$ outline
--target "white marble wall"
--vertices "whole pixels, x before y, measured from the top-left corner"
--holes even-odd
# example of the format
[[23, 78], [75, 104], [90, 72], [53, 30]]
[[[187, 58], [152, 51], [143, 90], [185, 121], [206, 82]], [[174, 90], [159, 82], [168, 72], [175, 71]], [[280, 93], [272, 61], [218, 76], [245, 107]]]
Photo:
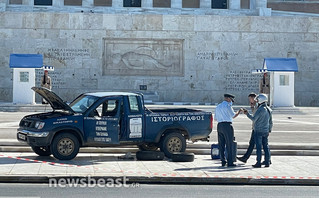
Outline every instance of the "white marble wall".
[[153, 0], [142, 0], [141, 3], [142, 4], [141, 7], [146, 8], [153, 8]]
[[228, 5], [229, 3], [228, 8], [229, 9], [233, 10], [240, 9], [240, 0], [228, 0]]
[[123, 6], [123, 0], [113, 0], [112, 3], [112, 7], [117, 8], [122, 8]]
[[[251, 69], [261, 68], [265, 57], [296, 57], [299, 65], [299, 71], [295, 76], [295, 106], [319, 106], [319, 88], [317, 79], [319, 75], [318, 61], [319, 43], [319, 19], [310, 17], [262, 17], [202, 15], [198, 16], [182, 15], [137, 15], [131, 14], [33, 13], [1, 12], [0, 25], [0, 101], [12, 101], [12, 72], [9, 66], [9, 53], [39, 53], [44, 55], [44, 64], [55, 66], [55, 71], [51, 74], [54, 84], [52, 89], [68, 101], [81, 92], [94, 91], [139, 91], [139, 85], [147, 85], [150, 92], [158, 92], [160, 101], [175, 101], [217, 103], [222, 99], [223, 93], [230, 92], [237, 95], [237, 104], [247, 104], [247, 94], [253, 91], [257, 92], [259, 76], [255, 76], [250, 73]], [[183, 41], [182, 49], [183, 75], [170, 76], [150, 75], [103, 75], [103, 60], [105, 52], [104, 40], [113, 38], [128, 39], [136, 40], [141, 39], [163, 39]], [[156, 53], [149, 50], [147, 53]]]
[[211, 2], [213, 1], [209, 0], [200, 0], [200, 8], [212, 9], [211, 8]]
[[182, 1], [180, 0], [171, 0], [171, 8], [180, 8], [178, 9], [182, 8]]
[[94, 5], [94, 0], [82, 0], [82, 7], [93, 7]]
[[52, 6], [55, 7], [59, 8], [64, 6], [64, 0], [53, 0], [52, 2]]

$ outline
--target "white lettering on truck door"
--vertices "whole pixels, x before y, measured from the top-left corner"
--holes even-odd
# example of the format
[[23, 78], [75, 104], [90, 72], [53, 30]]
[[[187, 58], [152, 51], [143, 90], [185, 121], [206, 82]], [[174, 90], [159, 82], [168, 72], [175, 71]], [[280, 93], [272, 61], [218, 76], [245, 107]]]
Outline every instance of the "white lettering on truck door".
[[142, 137], [142, 118], [131, 118], [129, 124], [130, 122], [130, 133], [129, 138], [138, 138]]

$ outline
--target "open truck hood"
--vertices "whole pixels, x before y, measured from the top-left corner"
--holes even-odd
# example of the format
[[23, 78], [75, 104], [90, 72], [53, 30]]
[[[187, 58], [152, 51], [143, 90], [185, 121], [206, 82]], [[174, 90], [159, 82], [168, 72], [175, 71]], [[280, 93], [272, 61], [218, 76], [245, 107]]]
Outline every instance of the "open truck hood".
[[60, 97], [50, 90], [46, 88], [40, 87], [32, 87], [31, 89], [43, 97], [51, 106], [53, 110], [63, 110], [68, 111], [72, 113], [75, 113], [70, 106], [65, 103]]

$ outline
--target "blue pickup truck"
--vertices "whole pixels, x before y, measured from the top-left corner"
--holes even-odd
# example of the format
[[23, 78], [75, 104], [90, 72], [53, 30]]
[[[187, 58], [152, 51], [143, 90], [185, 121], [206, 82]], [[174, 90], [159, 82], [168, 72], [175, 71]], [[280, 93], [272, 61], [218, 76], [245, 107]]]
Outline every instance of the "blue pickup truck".
[[190, 140], [194, 142], [200, 140], [207, 140], [212, 130], [213, 119], [211, 112], [206, 112], [184, 108], [178, 109], [147, 109], [144, 105], [144, 100], [142, 94], [124, 92], [107, 92], [85, 93], [80, 95], [69, 104], [65, 103], [62, 99], [53, 92], [45, 88], [33, 87], [33, 90], [44, 98], [51, 106], [54, 111], [44, 113], [29, 115], [25, 116], [20, 122], [17, 134], [17, 139], [30, 145], [35, 153], [41, 156], [48, 156], [52, 154], [56, 158], [62, 160], [69, 160], [74, 158], [78, 153], [80, 147], [104, 147], [126, 145], [137, 145], [142, 150], [156, 150], [159, 148], [166, 156], [170, 158], [173, 152], [184, 152], [186, 148], [186, 140]]

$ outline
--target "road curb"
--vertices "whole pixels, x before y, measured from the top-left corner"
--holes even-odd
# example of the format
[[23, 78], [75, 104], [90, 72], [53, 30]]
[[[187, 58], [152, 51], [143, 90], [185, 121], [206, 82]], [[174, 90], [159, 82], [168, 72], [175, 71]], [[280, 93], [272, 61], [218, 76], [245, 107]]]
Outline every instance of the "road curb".
[[[272, 155], [279, 155], [300, 156], [319, 156], [319, 144], [290, 144], [278, 143], [274, 143], [270, 145]], [[86, 147], [80, 148], [80, 153], [117, 153], [124, 154], [128, 152], [135, 153], [140, 150], [134, 144], [129, 146], [111, 147]], [[0, 139], [0, 152], [33, 152], [31, 147], [16, 140], [10, 140]], [[189, 152], [194, 153], [197, 155], [211, 155], [211, 148], [210, 150], [212, 144], [218, 144], [215, 142], [199, 142], [197, 143], [188, 143], [186, 151]], [[237, 150], [238, 155], [242, 155], [247, 151], [248, 143], [238, 142], [238, 152]], [[252, 152], [255, 154], [255, 151]]]
[[[81, 148], [80, 152], [78, 153], [110, 153], [110, 154], [114, 153], [119, 154], [131, 153], [135, 153], [139, 150], [136, 148], [109, 148], [111, 149], [103, 148]], [[271, 153], [274, 157], [276, 155], [295, 156], [319, 156], [319, 151], [313, 150], [273, 150], [272, 148]], [[4, 146], [0, 146], [0, 152], [33, 152], [31, 148], [29, 147], [20, 147]], [[190, 152], [195, 154], [198, 155], [210, 155], [212, 150], [208, 149], [194, 149], [188, 148], [187, 147], [186, 152]], [[243, 155], [246, 151], [246, 149], [238, 149], [237, 152], [238, 155]], [[254, 150], [252, 154], [255, 154], [256, 150], [255, 152]]]
[[[253, 178], [245, 177], [183, 177], [163, 177], [155, 176], [151, 177], [147, 176], [90, 176], [90, 181], [107, 181], [125, 178], [127, 184], [134, 184], [135, 188], [139, 184], [174, 184], [195, 185], [202, 184], [216, 185], [220, 184], [237, 185], [306, 185], [319, 186], [319, 179], [306, 179], [276, 178], [268, 178], [262, 177], [258, 178], [258, 176]], [[9, 176], [5, 175], [0, 175], [0, 183], [43, 183], [52, 185], [56, 184], [56, 187], [59, 187], [59, 182], [70, 187], [76, 187], [71, 184], [66, 182], [70, 181], [81, 180], [82, 182], [87, 184], [87, 176], [58, 176], [54, 175], [42, 176], [20, 175]]]

